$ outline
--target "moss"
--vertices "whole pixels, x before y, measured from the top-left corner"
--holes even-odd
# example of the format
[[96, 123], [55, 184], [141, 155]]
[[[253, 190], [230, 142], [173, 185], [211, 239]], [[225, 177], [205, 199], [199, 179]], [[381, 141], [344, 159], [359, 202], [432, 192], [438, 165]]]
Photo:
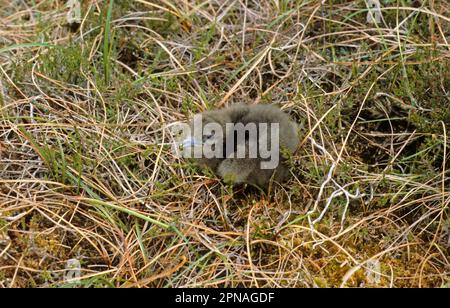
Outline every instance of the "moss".
[[85, 79], [82, 73], [88, 71], [87, 55], [80, 49], [78, 45], [73, 45], [69, 46], [59, 47], [49, 49], [47, 54], [41, 55], [39, 59], [40, 61], [40, 67], [43, 73], [47, 75], [51, 78], [64, 83], [78, 84], [82, 84]]

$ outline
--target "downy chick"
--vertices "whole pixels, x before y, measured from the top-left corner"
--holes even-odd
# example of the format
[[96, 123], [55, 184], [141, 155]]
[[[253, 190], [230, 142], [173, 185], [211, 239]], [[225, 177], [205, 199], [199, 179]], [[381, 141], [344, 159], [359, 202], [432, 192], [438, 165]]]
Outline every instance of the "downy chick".
[[[192, 149], [201, 147], [203, 151], [201, 156], [194, 158], [198, 164], [208, 167], [227, 182], [236, 183], [246, 183], [266, 188], [272, 178], [279, 183], [289, 177], [289, 171], [285, 163], [287, 156], [295, 151], [299, 143], [298, 139], [297, 126], [288, 115], [275, 106], [269, 105], [255, 105], [251, 106], [237, 105], [232, 107], [218, 110], [204, 112], [196, 116], [191, 123], [191, 130], [192, 134], [185, 139], [184, 145]], [[194, 120], [200, 116], [202, 121]], [[201, 131], [195, 134], [196, 128]]]

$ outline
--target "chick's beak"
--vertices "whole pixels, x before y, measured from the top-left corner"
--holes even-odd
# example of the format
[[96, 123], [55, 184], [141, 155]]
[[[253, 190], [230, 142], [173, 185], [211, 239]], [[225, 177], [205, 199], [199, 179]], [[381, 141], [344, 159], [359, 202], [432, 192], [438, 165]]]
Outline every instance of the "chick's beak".
[[182, 141], [182, 144], [183, 148], [195, 147], [196, 146], [201, 145], [201, 142], [199, 142], [194, 138], [190, 136], [188, 137]]

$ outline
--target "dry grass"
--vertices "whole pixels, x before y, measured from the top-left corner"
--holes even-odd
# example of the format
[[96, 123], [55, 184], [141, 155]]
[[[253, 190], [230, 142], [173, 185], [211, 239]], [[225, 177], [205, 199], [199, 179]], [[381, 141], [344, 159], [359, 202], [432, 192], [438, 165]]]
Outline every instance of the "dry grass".
[[[365, 1], [204, 0], [156, 1], [114, 1], [108, 14], [109, 1], [82, 1], [82, 22], [79, 28], [67, 26], [65, 1], [0, 0], [0, 287], [84, 286], [149, 287], [304, 287], [320, 286], [437, 287], [450, 285], [450, 184], [449, 173], [450, 83], [449, 6], [447, 1], [382, 1], [382, 20], [379, 24], [367, 23]], [[177, 159], [171, 152], [167, 125], [203, 110], [237, 103], [278, 103], [302, 124], [302, 146], [292, 159], [293, 180], [264, 193], [248, 187], [228, 187], [213, 176]], [[71, 258], [81, 261], [81, 282], [64, 280], [66, 264]]]

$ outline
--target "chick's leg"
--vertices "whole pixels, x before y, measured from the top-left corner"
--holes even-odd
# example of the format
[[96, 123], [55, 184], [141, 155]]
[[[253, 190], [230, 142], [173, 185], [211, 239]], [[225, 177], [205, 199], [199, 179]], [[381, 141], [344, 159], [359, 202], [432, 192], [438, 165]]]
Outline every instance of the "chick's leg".
[[231, 183], [242, 183], [249, 182], [249, 175], [253, 172], [256, 167], [256, 163], [255, 159], [241, 158], [227, 158], [221, 162], [218, 168], [218, 173], [226, 182]]
[[249, 158], [248, 151], [248, 144], [239, 144], [235, 150], [237, 150], [232, 153], [225, 159], [221, 162], [218, 168], [218, 173], [226, 182], [231, 183], [249, 183], [249, 176], [257, 167], [257, 159], [253, 158]]

